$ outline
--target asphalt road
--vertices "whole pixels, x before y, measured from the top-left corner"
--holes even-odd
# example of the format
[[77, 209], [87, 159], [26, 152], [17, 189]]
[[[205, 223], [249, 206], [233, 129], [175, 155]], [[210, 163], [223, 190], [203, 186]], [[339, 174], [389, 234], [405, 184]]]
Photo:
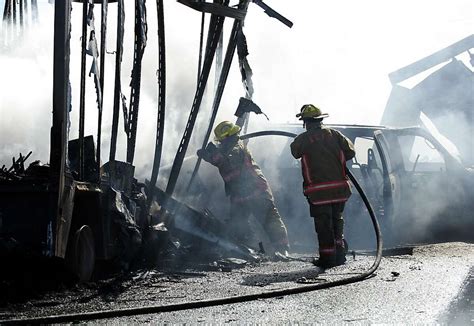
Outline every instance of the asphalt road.
[[[281, 323], [342, 324], [350, 323], [361, 324], [431, 324], [468, 325], [474, 322], [472, 272], [474, 268], [474, 244], [460, 243], [446, 243], [414, 247], [412, 254], [388, 253], [393, 255], [384, 257], [379, 268], [373, 277], [360, 282], [306, 293], [198, 309], [95, 320], [87, 322], [112, 324], [149, 323], [194, 324], [198, 323], [269, 324]], [[308, 263], [309, 255], [295, 255], [299, 260], [284, 262], [265, 262], [222, 271], [200, 270], [170, 271], [141, 271], [125, 276], [38, 295], [23, 302], [12, 303], [0, 308], [0, 322], [12, 319], [139, 307], [161, 305], [250, 294], [327, 282], [356, 275], [370, 267], [375, 257], [366, 255], [350, 256], [346, 264], [323, 272]]]

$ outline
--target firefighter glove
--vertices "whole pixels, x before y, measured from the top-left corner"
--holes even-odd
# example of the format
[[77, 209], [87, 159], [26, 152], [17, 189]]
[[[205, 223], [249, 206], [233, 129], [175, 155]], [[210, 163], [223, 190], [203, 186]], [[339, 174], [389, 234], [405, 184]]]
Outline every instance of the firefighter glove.
[[214, 143], [211, 142], [210, 141], [206, 147], [206, 151], [210, 153], [211, 154], [212, 154], [216, 153], [218, 149], [217, 148]]

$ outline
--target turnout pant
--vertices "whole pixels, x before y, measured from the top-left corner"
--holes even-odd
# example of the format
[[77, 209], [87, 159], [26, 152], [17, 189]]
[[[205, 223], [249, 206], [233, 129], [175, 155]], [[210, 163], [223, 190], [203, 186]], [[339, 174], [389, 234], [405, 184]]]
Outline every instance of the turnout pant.
[[275, 205], [273, 200], [266, 198], [261, 198], [257, 197], [239, 203], [235, 202], [231, 202], [231, 217], [229, 225], [230, 233], [237, 239], [244, 242], [250, 233], [249, 218], [252, 214], [261, 225], [266, 232], [276, 251], [289, 250], [289, 244], [286, 227]]
[[320, 259], [329, 263], [343, 263], [345, 260], [345, 249], [343, 232], [344, 224], [344, 220], [342, 214], [344, 209], [345, 203], [337, 203], [321, 205], [314, 205], [310, 203], [310, 215], [314, 218], [315, 228], [318, 238]]

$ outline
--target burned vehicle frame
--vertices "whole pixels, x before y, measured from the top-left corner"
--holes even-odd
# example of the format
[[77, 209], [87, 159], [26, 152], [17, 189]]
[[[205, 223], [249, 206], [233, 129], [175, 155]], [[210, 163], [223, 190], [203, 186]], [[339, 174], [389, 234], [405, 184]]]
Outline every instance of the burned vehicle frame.
[[[381, 223], [385, 242], [389, 245], [412, 242], [463, 240], [472, 240], [472, 229], [474, 225], [472, 195], [474, 184], [474, 173], [464, 167], [454, 151], [448, 150], [446, 145], [424, 127], [393, 128], [384, 126], [350, 125], [326, 125], [341, 132], [356, 145], [356, 157], [348, 162], [347, 166], [365, 191]], [[268, 173], [271, 184], [281, 184], [274, 191], [279, 210], [290, 220], [290, 225], [297, 225], [291, 233], [301, 235], [306, 232], [308, 236], [314, 237], [314, 231], [308, 232], [308, 226], [300, 220], [309, 217], [309, 212], [302, 208], [307, 206], [301, 191], [302, 178], [298, 162], [292, 158], [289, 151], [290, 138], [285, 143], [277, 161], [278, 173]], [[367, 214], [359, 194], [355, 190], [346, 205], [346, 236], [353, 245], [366, 247], [374, 243], [372, 238], [370, 226], [362, 216]], [[242, 136], [242, 138], [255, 138], [261, 136], [286, 136], [291, 138], [304, 131], [301, 125], [287, 125], [278, 125], [276, 130], [257, 132]], [[262, 155], [261, 166], [264, 171], [270, 169]], [[297, 238], [296, 248], [301, 237]]]

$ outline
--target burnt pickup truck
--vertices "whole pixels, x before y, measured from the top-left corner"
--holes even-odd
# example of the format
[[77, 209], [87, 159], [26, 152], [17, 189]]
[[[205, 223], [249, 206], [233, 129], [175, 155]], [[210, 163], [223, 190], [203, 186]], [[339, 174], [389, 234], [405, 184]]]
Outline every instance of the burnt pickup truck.
[[[357, 156], [346, 164], [366, 193], [376, 213], [382, 228], [384, 240], [387, 245], [403, 242], [448, 241], [472, 241], [474, 226], [474, 172], [464, 167], [453, 145], [422, 127], [392, 128], [381, 126], [341, 125], [326, 125], [340, 131], [354, 143]], [[291, 134], [298, 134], [304, 131], [302, 125], [278, 125], [274, 131], [266, 131], [249, 134], [249, 147], [269, 180], [279, 209], [288, 224], [290, 235], [301, 240], [305, 234], [314, 238], [314, 231], [303, 219], [310, 220], [308, 206], [301, 192], [302, 177], [299, 162], [290, 155], [289, 145], [292, 141]], [[353, 186], [353, 194], [346, 205], [346, 236], [350, 243], [360, 246], [366, 246], [375, 242], [367, 211], [358, 193]], [[276, 136], [286, 134], [289, 138]]]

